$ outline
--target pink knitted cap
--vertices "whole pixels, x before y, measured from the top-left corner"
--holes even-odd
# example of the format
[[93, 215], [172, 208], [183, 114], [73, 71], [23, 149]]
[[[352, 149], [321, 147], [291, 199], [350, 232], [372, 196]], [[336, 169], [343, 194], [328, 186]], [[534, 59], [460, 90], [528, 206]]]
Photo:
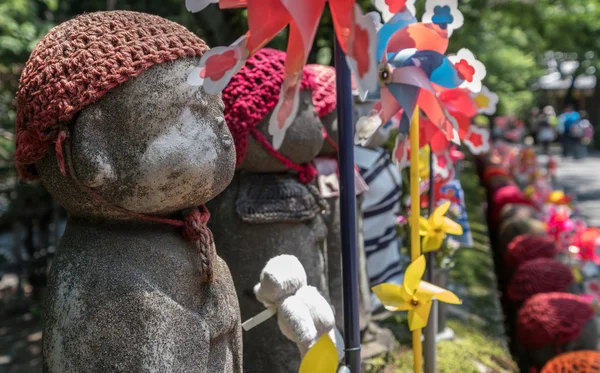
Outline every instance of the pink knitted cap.
[[[298, 172], [301, 181], [307, 183], [311, 182], [317, 172], [311, 164], [297, 165], [276, 151], [266, 138], [256, 128], [259, 124], [275, 107], [279, 99], [280, 92], [284, 77], [284, 69], [286, 54], [281, 51], [267, 48], [263, 48], [249, 58], [240, 71], [233, 76], [229, 84], [222, 92], [222, 97], [225, 107], [225, 120], [233, 137], [236, 149], [236, 166], [240, 165], [244, 159], [247, 151], [248, 138], [250, 134], [257, 141], [274, 157], [280, 161], [287, 167]], [[314, 78], [311, 72], [305, 69], [301, 81], [301, 90], [315, 88]]]
[[314, 76], [315, 86], [313, 89], [313, 103], [319, 117], [323, 118], [335, 110], [337, 97], [336, 96], [336, 78], [335, 69], [330, 66], [314, 64], [304, 66], [306, 70]]
[[563, 293], [544, 293], [535, 295], [525, 302], [518, 314], [517, 329], [517, 339], [522, 346], [526, 348], [536, 349], [548, 345], [553, 346], [562, 344], [574, 340], [581, 334], [586, 323], [594, 317], [594, 311], [591, 305], [578, 295]]

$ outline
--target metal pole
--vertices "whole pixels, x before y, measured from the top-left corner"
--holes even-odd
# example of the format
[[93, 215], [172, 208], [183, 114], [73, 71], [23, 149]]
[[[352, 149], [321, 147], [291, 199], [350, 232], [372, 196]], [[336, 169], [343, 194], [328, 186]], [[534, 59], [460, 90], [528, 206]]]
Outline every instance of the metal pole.
[[356, 203], [354, 172], [353, 111], [353, 102], [351, 84], [351, 77], [344, 53], [336, 37], [335, 44], [335, 57], [339, 147], [340, 199], [340, 215], [342, 254], [344, 322], [345, 356], [346, 365], [352, 373], [357, 373], [361, 372], [358, 288], [358, 264]]
[[[436, 342], [435, 340], [438, 328], [437, 321], [437, 301], [433, 299], [433, 303], [428, 323], [425, 329], [424, 354], [424, 373], [436, 373]], [[430, 144], [429, 165], [429, 173], [428, 210], [428, 215], [431, 216], [434, 210], [435, 196], [434, 194], [435, 190], [434, 185], [435, 181], [434, 164], [434, 158]], [[431, 252], [427, 254], [427, 282], [434, 283], [435, 252]]]

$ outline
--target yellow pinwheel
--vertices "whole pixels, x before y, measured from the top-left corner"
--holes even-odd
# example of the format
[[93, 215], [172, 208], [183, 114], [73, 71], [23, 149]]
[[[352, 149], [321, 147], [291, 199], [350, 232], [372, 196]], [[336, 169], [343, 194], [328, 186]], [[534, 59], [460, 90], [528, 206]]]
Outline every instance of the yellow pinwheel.
[[457, 223], [445, 216], [450, 206], [450, 202], [446, 202], [435, 209], [431, 216], [427, 219], [423, 217], [419, 217], [419, 234], [424, 237], [422, 244], [422, 250], [424, 253], [438, 250], [441, 246], [447, 234], [458, 235], [462, 235], [463, 233], [462, 227]]
[[333, 342], [328, 334], [324, 334], [307, 352], [301, 362], [299, 373], [335, 373], [338, 366], [338, 352]]
[[425, 270], [425, 258], [422, 254], [419, 258], [409, 265], [404, 276], [404, 280], [402, 285], [398, 285], [389, 283], [380, 284], [372, 288], [373, 291], [383, 304], [390, 311], [408, 311], [408, 319], [409, 327], [411, 331], [424, 328], [427, 324], [433, 297], [439, 301], [452, 304], [461, 304], [460, 300], [454, 293], [427, 282], [421, 280]]

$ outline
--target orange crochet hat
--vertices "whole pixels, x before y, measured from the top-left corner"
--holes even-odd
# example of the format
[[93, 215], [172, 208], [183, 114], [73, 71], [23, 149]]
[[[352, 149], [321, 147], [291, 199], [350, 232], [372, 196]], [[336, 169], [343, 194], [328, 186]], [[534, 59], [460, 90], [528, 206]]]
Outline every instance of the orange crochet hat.
[[17, 94], [17, 105], [15, 162], [21, 179], [33, 180], [38, 177], [34, 164], [43, 158], [51, 145], [55, 142], [61, 129], [67, 126], [78, 112], [99, 99], [112, 89], [130, 79], [139, 75], [153, 65], [186, 57], [200, 57], [209, 49], [202, 40], [182, 26], [160, 17], [147, 14], [127, 11], [112, 11], [85, 14], [54, 27], [35, 47], [22, 73]]
[[562, 354], [554, 358], [547, 363], [542, 370], [541, 373], [596, 373], [600, 372], [600, 352], [596, 351], [575, 351]]

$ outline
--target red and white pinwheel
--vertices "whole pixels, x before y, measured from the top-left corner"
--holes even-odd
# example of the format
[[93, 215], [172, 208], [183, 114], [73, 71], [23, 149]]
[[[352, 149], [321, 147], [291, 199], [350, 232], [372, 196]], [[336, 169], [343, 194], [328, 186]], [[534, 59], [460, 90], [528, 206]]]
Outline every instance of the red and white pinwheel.
[[212, 3], [218, 3], [221, 9], [247, 8], [248, 16], [248, 32], [229, 47], [216, 47], [207, 52], [202, 58], [199, 66], [190, 73], [187, 83], [197, 86], [203, 86], [206, 92], [213, 94], [220, 92], [228, 83], [231, 78], [244, 64], [247, 59], [270, 41], [287, 26], [289, 26], [289, 37], [284, 80], [279, 101], [275, 108], [269, 124], [269, 132], [273, 137], [273, 146], [277, 149], [282, 143], [286, 130], [292, 123], [299, 105], [298, 96], [302, 71], [312, 47], [317, 28], [326, 3], [329, 3], [336, 34], [359, 86], [363, 90], [373, 89], [377, 79], [377, 67], [374, 59], [376, 44], [376, 24], [371, 16], [364, 15], [354, 0], [263, 0], [259, 1], [247, 0], [186, 0], [187, 9], [196, 13]]

